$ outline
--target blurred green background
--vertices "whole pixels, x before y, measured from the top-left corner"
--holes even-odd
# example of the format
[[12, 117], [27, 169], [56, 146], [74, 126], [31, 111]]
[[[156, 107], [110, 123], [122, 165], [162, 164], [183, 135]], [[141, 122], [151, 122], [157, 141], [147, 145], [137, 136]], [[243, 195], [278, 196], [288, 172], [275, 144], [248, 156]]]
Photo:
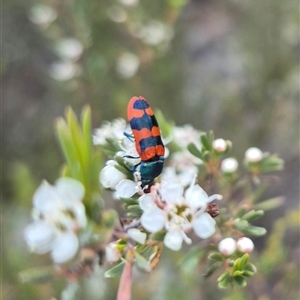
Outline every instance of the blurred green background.
[[[256, 240], [258, 273], [243, 290], [227, 291], [217, 290], [215, 278], [203, 279], [199, 269], [193, 274], [182, 273], [176, 263], [182, 254], [165, 250], [159, 267], [149, 275], [137, 273], [134, 288], [134, 299], [157, 300], [164, 299], [209, 300], [220, 299], [290, 300], [299, 299], [299, 67], [297, 59], [299, 51], [299, 2], [295, 0], [236, 1], [202, 0], [139, 0], [46, 0], [42, 1], [24, 0], [5, 0], [2, 5], [2, 56], [1, 60], [2, 120], [2, 156], [1, 199], [2, 203], [1, 292], [3, 299], [58, 299], [66, 283], [58, 280], [51, 284], [32, 285], [19, 283], [18, 273], [26, 268], [51, 264], [49, 256], [30, 255], [24, 242], [22, 230], [29, 221], [33, 192], [43, 179], [53, 182], [58, 176], [63, 159], [53, 130], [54, 120], [63, 114], [65, 107], [69, 105], [79, 114], [85, 103], [91, 106], [94, 129], [105, 120], [126, 116], [126, 105], [133, 95], [144, 95], [154, 109], [159, 108], [167, 119], [175, 121], [177, 125], [188, 123], [203, 131], [214, 130], [216, 136], [232, 140], [234, 157], [242, 158], [246, 149], [253, 146], [277, 154], [285, 160], [286, 166], [277, 184], [268, 191], [268, 197], [283, 195], [286, 200], [284, 206], [266, 214], [261, 222], [269, 231], [267, 237]], [[96, 277], [81, 281], [83, 287], [79, 299], [114, 299], [118, 280], [102, 280], [103, 270], [99, 269]]]

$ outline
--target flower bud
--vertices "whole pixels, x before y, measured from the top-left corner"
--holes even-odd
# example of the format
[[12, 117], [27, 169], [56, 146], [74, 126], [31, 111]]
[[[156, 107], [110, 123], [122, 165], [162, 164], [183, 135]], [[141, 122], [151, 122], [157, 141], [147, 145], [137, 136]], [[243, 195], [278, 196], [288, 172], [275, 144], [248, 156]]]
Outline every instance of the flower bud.
[[252, 147], [250, 148], [246, 151], [245, 156], [246, 161], [251, 162], [258, 162], [262, 159], [263, 155], [262, 151], [259, 149], [255, 147]]
[[223, 160], [221, 166], [221, 171], [224, 173], [232, 173], [236, 171], [238, 167], [238, 163], [236, 159], [234, 158], [227, 158]]
[[213, 148], [218, 152], [224, 152], [227, 148], [227, 144], [225, 140], [221, 138], [214, 140], [213, 143]]
[[253, 244], [252, 240], [246, 237], [243, 237], [239, 239], [238, 238], [237, 245], [238, 250], [239, 250], [244, 253], [248, 253], [252, 252], [254, 248], [254, 244]]
[[219, 244], [218, 243], [218, 248], [220, 252], [224, 255], [229, 255], [233, 254], [236, 250], [236, 241], [232, 238], [226, 238], [222, 240], [221, 240]]

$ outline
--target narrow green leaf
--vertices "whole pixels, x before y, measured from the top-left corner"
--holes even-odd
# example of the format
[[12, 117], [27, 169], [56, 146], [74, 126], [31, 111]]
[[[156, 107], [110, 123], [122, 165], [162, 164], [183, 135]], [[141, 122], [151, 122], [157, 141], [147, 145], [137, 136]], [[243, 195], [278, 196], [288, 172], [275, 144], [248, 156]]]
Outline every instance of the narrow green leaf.
[[257, 204], [255, 206], [256, 209], [260, 209], [265, 211], [273, 209], [279, 207], [283, 205], [285, 201], [285, 198], [283, 197], [273, 197], [275, 198], [271, 198]]
[[202, 275], [206, 278], [207, 278], [213, 274], [221, 265], [221, 263], [217, 261], [216, 261], [212, 264], [206, 269], [204, 274]]
[[256, 273], [257, 269], [256, 268], [253, 264], [248, 262], [245, 267], [244, 270], [249, 271], [255, 273]]
[[200, 135], [200, 141], [202, 145], [202, 147], [206, 150], [212, 150], [212, 146], [209, 141], [208, 134], [203, 133], [203, 134]]
[[240, 258], [240, 267], [241, 269], [239, 270], [244, 270], [244, 269], [247, 264], [249, 260], [249, 255], [250, 254], [246, 253]]
[[224, 258], [220, 253], [213, 253], [211, 254], [207, 257], [211, 260], [220, 261], [221, 263], [224, 259]]
[[81, 118], [82, 129], [85, 142], [84, 141], [85, 147], [86, 147], [85, 152], [90, 155], [92, 150], [92, 133], [91, 114], [91, 110], [89, 106], [88, 105], [84, 107], [82, 111]]
[[247, 284], [246, 279], [242, 276], [235, 276], [234, 279], [237, 284], [241, 287], [245, 287]]
[[126, 208], [131, 211], [138, 211], [142, 213], [143, 212], [138, 204], [133, 204], [135, 205], [127, 205]]
[[233, 272], [233, 276], [242, 276], [243, 275], [243, 271], [237, 270]]
[[254, 236], [264, 236], [267, 232], [267, 230], [265, 228], [256, 226], [249, 226], [247, 227], [242, 230], [241, 231], [246, 234]]
[[71, 108], [68, 108], [66, 112], [66, 116], [68, 125], [71, 133], [72, 139], [72, 141], [76, 150], [77, 156], [77, 158], [80, 163], [83, 174], [83, 177], [85, 177], [85, 172], [83, 172], [87, 169], [89, 157], [89, 153], [86, 153], [85, 140], [81, 129], [75, 114]]
[[120, 202], [121, 201], [126, 204], [130, 205], [134, 205], [138, 204], [138, 199], [126, 198], [120, 198]]
[[241, 219], [249, 221], [251, 221], [255, 220], [264, 215], [264, 211], [263, 210], [259, 210], [255, 211], [256, 210], [252, 210], [248, 212], [244, 215], [243, 215]]
[[155, 241], [163, 241], [166, 234], [166, 231], [164, 230], [162, 230], [151, 234], [150, 239], [154, 240]]
[[134, 256], [136, 260], [136, 262], [139, 268], [142, 268], [140, 269], [147, 271], [145, 272], [149, 272], [151, 270], [151, 266], [149, 261], [144, 258], [143, 256], [138, 253], [139, 252], [134, 251]]
[[82, 181], [82, 175], [80, 172], [80, 168], [75, 148], [72, 142], [71, 134], [67, 125], [63, 118], [59, 118], [56, 122], [55, 126], [58, 139], [64, 155], [67, 162], [68, 167], [72, 175], [72, 177], [81, 181]]
[[218, 277], [217, 281], [219, 282], [229, 278], [230, 277], [230, 273], [227, 271], [225, 272]]
[[128, 218], [140, 218], [143, 212], [142, 210], [137, 210], [128, 212], [127, 213]]
[[22, 283], [40, 284], [44, 284], [45, 283], [53, 280], [55, 276], [55, 271], [53, 267], [51, 266], [45, 266], [47, 267], [30, 268], [32, 269], [25, 270], [19, 273], [19, 277]]
[[205, 162], [209, 162], [211, 160], [212, 156], [211, 152], [207, 151], [204, 151], [203, 155], [203, 159]]
[[243, 215], [244, 215], [247, 209], [247, 206], [242, 206], [238, 208], [236, 213], [234, 217], [236, 218], [234, 219], [237, 219], [241, 217]]
[[112, 278], [119, 277], [121, 276], [126, 262], [124, 261], [121, 262], [110, 269], [104, 273], [104, 277], [107, 278]]
[[225, 280], [218, 282], [218, 286], [220, 289], [224, 289], [228, 288], [229, 283], [229, 279], [227, 280]]
[[242, 273], [243, 276], [247, 277], [251, 277], [256, 273], [249, 271], [245, 271], [245, 269]]
[[194, 143], [192, 143], [188, 144], [188, 147], [187, 147], [190, 153], [196, 157], [201, 158], [199, 159], [203, 159], [203, 156], [201, 152]]

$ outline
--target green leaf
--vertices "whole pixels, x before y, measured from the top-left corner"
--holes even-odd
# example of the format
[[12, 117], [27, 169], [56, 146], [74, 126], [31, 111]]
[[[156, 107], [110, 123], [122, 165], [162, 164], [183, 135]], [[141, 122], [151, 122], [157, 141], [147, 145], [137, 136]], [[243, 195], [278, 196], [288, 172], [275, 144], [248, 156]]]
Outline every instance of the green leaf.
[[82, 111], [81, 118], [82, 129], [84, 138], [85, 152], [90, 155], [92, 151], [92, 131], [91, 114], [91, 110], [89, 106], [85, 106]]
[[241, 219], [249, 221], [251, 221], [255, 220], [264, 215], [264, 211], [263, 210], [259, 210], [255, 211], [256, 210], [252, 210], [248, 212], [244, 215], [243, 215]]
[[136, 211], [142, 213], [143, 213], [143, 212], [140, 207], [139, 204], [129, 205], [127, 205], [126, 203], [125, 208], [131, 211]]
[[271, 198], [264, 201], [255, 205], [256, 210], [257, 209], [260, 209], [265, 211], [274, 209], [283, 205], [285, 201], [285, 198], [283, 197], [273, 197], [275, 198]]
[[68, 167], [72, 175], [72, 177], [81, 181], [82, 181], [82, 175], [79, 171], [79, 164], [77, 159], [77, 155], [73, 144], [72, 141], [71, 134], [67, 125], [63, 118], [59, 118], [56, 120], [56, 124], [55, 126], [58, 139], [64, 155], [66, 159]]
[[22, 283], [41, 284], [43, 284], [48, 282], [54, 280], [56, 272], [52, 266], [46, 266], [48, 267], [44, 267], [30, 268], [32, 269], [25, 270], [19, 273], [19, 277]]
[[249, 226], [247, 227], [242, 230], [241, 231], [246, 234], [248, 235], [257, 236], [257, 237], [260, 236], [264, 236], [267, 232], [267, 230], [265, 228], [256, 226]]
[[120, 202], [121, 201], [126, 204], [130, 205], [134, 205], [138, 204], [138, 199], [126, 198], [120, 198]]
[[196, 268], [204, 254], [206, 253], [204, 249], [199, 246], [194, 246], [196, 247], [191, 248], [189, 252], [183, 256], [181, 258], [178, 262], [178, 264], [182, 269], [185, 272], [194, 274]]
[[121, 262], [113, 267], [113, 268], [110, 269], [104, 273], [104, 277], [107, 278], [111, 278], [120, 277], [122, 274], [126, 261], [123, 261]]
[[204, 151], [203, 155], [203, 159], [205, 162], [209, 162], [211, 160], [212, 156], [211, 152], [207, 151]]
[[[249, 254], [245, 253], [242, 257], [238, 258], [235, 260], [233, 268], [234, 272], [237, 271], [243, 271], [248, 262], [249, 258]], [[238, 275], [240, 275], [239, 273]]]
[[250, 277], [254, 275], [256, 273], [249, 271], [245, 271], [245, 269], [242, 273], [242, 275], [246, 277]]
[[227, 272], [225, 272], [219, 276], [218, 280], [217, 278], [219, 288], [222, 288], [223, 289], [228, 287], [230, 279], [230, 273], [226, 271]]
[[140, 269], [147, 271], [145, 272], [149, 272], [151, 270], [151, 266], [149, 261], [144, 258], [143, 256], [138, 253], [139, 252], [134, 251], [134, 256], [136, 260], [136, 262], [139, 268], [142, 268]]
[[235, 218], [236, 219], [240, 218], [245, 213], [247, 209], [247, 206], [242, 206], [238, 208], [237, 211], [234, 216]]
[[203, 156], [201, 152], [194, 143], [189, 143], [191, 144], [188, 144], [187, 148], [191, 154], [198, 158], [203, 159]]
[[235, 272], [234, 270], [233, 276], [242, 276], [243, 275], [243, 271], [237, 270]]
[[209, 140], [208, 136], [209, 135], [204, 133], [200, 135], [200, 141], [202, 145], [202, 147], [206, 150], [212, 150], [212, 145]]
[[227, 271], [225, 272], [218, 277], [217, 281], [219, 282], [224, 280], [230, 277], [230, 273]]
[[166, 231], [164, 230], [162, 230], [151, 234], [150, 236], [150, 240], [151, 239], [155, 241], [163, 241], [166, 234]]
[[234, 279], [237, 284], [241, 287], [245, 287], [247, 284], [246, 279], [242, 276], [234, 276]]
[[244, 270], [254, 273], [256, 273], [257, 269], [256, 268], [253, 264], [248, 262], [245, 267]]
[[127, 213], [128, 218], [140, 218], [143, 212], [142, 210], [137, 210], [128, 212]]
[[223, 255], [222, 255], [219, 253], [213, 253], [211, 254], [207, 257], [211, 260], [220, 261], [221, 263], [224, 259]]
[[204, 274], [202, 275], [206, 278], [207, 278], [213, 274], [221, 265], [221, 263], [217, 261], [216, 261], [212, 264], [206, 269]]

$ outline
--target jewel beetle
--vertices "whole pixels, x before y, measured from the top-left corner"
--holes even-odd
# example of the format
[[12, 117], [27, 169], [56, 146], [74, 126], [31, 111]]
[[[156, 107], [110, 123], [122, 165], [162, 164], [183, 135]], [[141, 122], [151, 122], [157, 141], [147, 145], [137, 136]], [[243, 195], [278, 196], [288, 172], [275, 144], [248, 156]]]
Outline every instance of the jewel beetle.
[[159, 126], [152, 110], [145, 98], [141, 96], [134, 96], [129, 102], [127, 112], [130, 125], [135, 142], [136, 149], [141, 159], [141, 163], [133, 167], [135, 177], [138, 173], [138, 180], [140, 180], [143, 187], [152, 183], [155, 178], [161, 174], [163, 168], [165, 149], [161, 137]]

